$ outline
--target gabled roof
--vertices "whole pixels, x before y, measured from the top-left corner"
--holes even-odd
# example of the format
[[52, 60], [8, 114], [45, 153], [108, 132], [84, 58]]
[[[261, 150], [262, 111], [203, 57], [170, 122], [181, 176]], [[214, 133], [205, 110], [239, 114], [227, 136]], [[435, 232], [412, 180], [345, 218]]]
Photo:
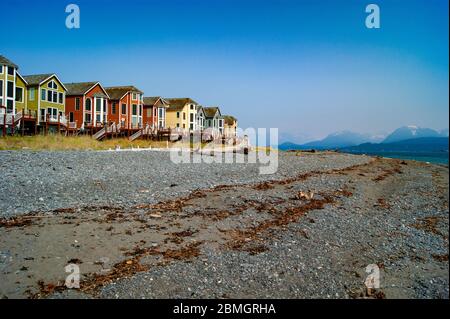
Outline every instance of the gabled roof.
[[234, 116], [228, 115], [224, 115], [223, 118], [224, 118], [224, 122], [229, 125], [233, 125], [233, 124], [238, 121], [237, 120]]
[[51, 77], [54, 74], [39, 74], [35, 75], [27, 75], [22, 77], [27, 81], [27, 82], [30, 86], [37, 85], [41, 84], [43, 82], [47, 79]]
[[97, 85], [101, 86], [100, 87], [104, 92], [104, 94], [96, 93], [95, 92], [94, 96], [109, 98], [105, 90], [98, 81], [94, 82], [87, 82], [69, 83], [65, 83], [67, 90], [66, 96], [74, 96], [87, 94], [90, 91]]
[[164, 98], [169, 104], [169, 110], [181, 110], [187, 104], [193, 104], [198, 105], [198, 103], [192, 99], [190, 98]]
[[0, 55], [0, 65], [4, 65], [8, 66], [13, 67], [16, 69], [18, 69], [18, 66], [14, 63], [2, 55]]
[[219, 115], [220, 116], [221, 116], [220, 109], [217, 107], [203, 107], [204, 112], [206, 117], [209, 118], [213, 118], [216, 114], [218, 111]]
[[24, 78], [24, 77], [20, 75], [20, 73], [16, 71], [16, 75], [21, 79], [22, 79], [22, 80], [28, 87], [28, 83]]
[[106, 87], [105, 89], [111, 100], [119, 100], [129, 92], [143, 94], [143, 92], [133, 86], [116, 86], [114, 87]]
[[67, 91], [67, 89], [65, 86], [57, 76], [57, 75], [53, 73], [48, 73], [50, 74], [40, 74], [23, 76], [23, 78], [28, 84], [28, 86], [36, 86], [41, 84], [52, 77], [55, 77], [65, 90]]
[[144, 105], [149, 106], [153, 106], [159, 101], [164, 105], [167, 107], [169, 107], [169, 102], [167, 101], [163, 98], [159, 96], [155, 97], [143, 97], [143, 99]]
[[67, 96], [76, 95], [83, 95], [89, 90], [97, 84], [99, 82], [81, 82], [77, 83], [65, 83], [65, 85], [67, 89]]

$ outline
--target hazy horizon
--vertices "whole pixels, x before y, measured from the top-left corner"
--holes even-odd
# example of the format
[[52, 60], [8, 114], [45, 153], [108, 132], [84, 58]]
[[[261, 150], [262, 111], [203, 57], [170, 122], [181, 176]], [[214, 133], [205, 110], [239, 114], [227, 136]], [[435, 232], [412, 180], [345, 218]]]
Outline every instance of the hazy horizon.
[[[81, 9], [81, 29], [65, 28], [65, 6], [70, 2], [44, 1], [34, 3], [7, 0], [1, 3], [7, 14], [1, 21], [2, 29], [8, 28], [0, 53], [19, 65], [21, 75], [56, 72], [63, 82], [99, 81], [105, 86], [132, 84], [143, 90], [146, 96], [191, 97], [203, 105], [219, 105], [224, 113], [236, 116], [241, 127], [276, 127], [283, 133], [302, 138], [304, 142], [322, 138], [333, 132], [347, 130], [361, 133], [386, 134], [401, 126], [414, 125], [440, 130], [448, 128], [449, 105], [448, 76], [448, 1], [374, 1], [381, 9], [381, 29], [365, 28], [365, 6], [371, 2], [358, 0], [317, 2], [313, 1], [147, 1], [129, 0], [126, 5], [135, 8], [127, 13], [119, 2], [95, 1], [74, 1]], [[42, 36], [29, 37], [38, 21]]]

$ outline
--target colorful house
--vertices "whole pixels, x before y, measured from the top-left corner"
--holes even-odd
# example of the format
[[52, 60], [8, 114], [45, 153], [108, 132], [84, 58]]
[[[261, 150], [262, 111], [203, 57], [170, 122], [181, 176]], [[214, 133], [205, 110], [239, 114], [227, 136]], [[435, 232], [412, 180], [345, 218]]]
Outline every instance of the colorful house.
[[65, 113], [69, 122], [72, 123], [71, 128], [82, 128], [87, 129], [93, 127], [98, 127], [103, 125], [108, 122], [108, 113], [117, 112], [117, 110], [111, 109], [109, 101], [109, 96], [103, 86], [98, 82], [82, 82], [78, 83], [66, 83], [65, 86], [67, 88]]
[[199, 131], [203, 131], [205, 127], [205, 120], [206, 116], [204, 110], [202, 106], [197, 106], [197, 112], [196, 116], [197, 128]]
[[237, 127], [238, 123], [236, 118], [232, 116], [228, 115], [224, 115], [223, 117], [224, 121], [224, 135], [227, 137], [236, 137], [237, 133]]
[[160, 97], [144, 97], [143, 100], [144, 113], [143, 114], [143, 121], [145, 125], [148, 124], [153, 128], [162, 129], [166, 128], [166, 111], [169, 107], [169, 103], [164, 98]]
[[197, 122], [196, 120], [198, 103], [190, 98], [164, 98], [169, 103], [169, 107], [166, 111], [166, 124], [168, 128], [179, 128], [184, 130], [193, 131], [197, 130]]
[[14, 63], [5, 57], [0, 55], [0, 113], [4, 113], [15, 114], [26, 109], [27, 87], [27, 82], [18, 72], [18, 66]]
[[221, 134], [223, 134], [224, 130], [224, 120], [221, 114], [219, 107], [205, 107], [203, 108], [205, 115], [205, 129], [211, 129], [215, 132]]
[[128, 129], [134, 129], [141, 128], [143, 124], [143, 92], [135, 87], [133, 86], [117, 86], [115, 87], [109, 87], [105, 88], [106, 92], [109, 97], [111, 106], [108, 115], [108, 119], [110, 122], [114, 122], [121, 125], [121, 128]]
[[26, 110], [36, 111], [37, 115], [37, 123], [41, 125], [44, 123], [53, 124], [61, 122], [65, 122], [65, 96], [67, 89], [55, 74], [40, 74], [36, 75], [22, 76], [27, 85], [27, 93]]

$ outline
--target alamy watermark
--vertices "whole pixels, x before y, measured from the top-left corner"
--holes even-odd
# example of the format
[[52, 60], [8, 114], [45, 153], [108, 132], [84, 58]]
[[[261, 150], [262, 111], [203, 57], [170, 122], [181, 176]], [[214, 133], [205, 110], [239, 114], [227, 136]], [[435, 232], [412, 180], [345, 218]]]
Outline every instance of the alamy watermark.
[[66, 6], [65, 11], [65, 12], [70, 14], [66, 17], [65, 24], [68, 29], [79, 29], [80, 27], [80, 9], [78, 5], [74, 4], [70, 4]]
[[365, 22], [365, 24], [368, 29], [379, 29], [380, 27], [380, 18], [381, 20], [380, 13], [380, 9], [378, 5], [376, 4], [370, 4], [366, 6], [365, 12], [370, 14], [366, 17]]
[[213, 141], [206, 143], [202, 143], [202, 135], [186, 134], [182, 135], [179, 140], [174, 143], [170, 150], [170, 158], [172, 162], [176, 164], [191, 163], [220, 163], [224, 164], [245, 163], [250, 163], [257, 164], [259, 169], [259, 174], [273, 174], [277, 172], [278, 168], [278, 128], [270, 128], [268, 132], [266, 128], [249, 128], [245, 129], [237, 128], [236, 137], [223, 140], [219, 138], [219, 142]]

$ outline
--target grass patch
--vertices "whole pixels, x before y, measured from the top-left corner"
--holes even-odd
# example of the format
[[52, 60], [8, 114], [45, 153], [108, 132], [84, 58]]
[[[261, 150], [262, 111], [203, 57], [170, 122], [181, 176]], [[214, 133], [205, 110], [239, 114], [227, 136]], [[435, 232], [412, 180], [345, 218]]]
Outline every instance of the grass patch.
[[121, 148], [147, 148], [151, 147], [158, 148], [165, 148], [173, 145], [164, 141], [136, 140], [131, 142], [126, 138], [121, 138], [109, 139], [102, 141], [98, 141], [89, 136], [74, 136], [48, 135], [46, 136], [40, 135], [34, 136], [9, 136], [0, 138], [0, 150], [104, 150], [113, 149], [118, 146]]

